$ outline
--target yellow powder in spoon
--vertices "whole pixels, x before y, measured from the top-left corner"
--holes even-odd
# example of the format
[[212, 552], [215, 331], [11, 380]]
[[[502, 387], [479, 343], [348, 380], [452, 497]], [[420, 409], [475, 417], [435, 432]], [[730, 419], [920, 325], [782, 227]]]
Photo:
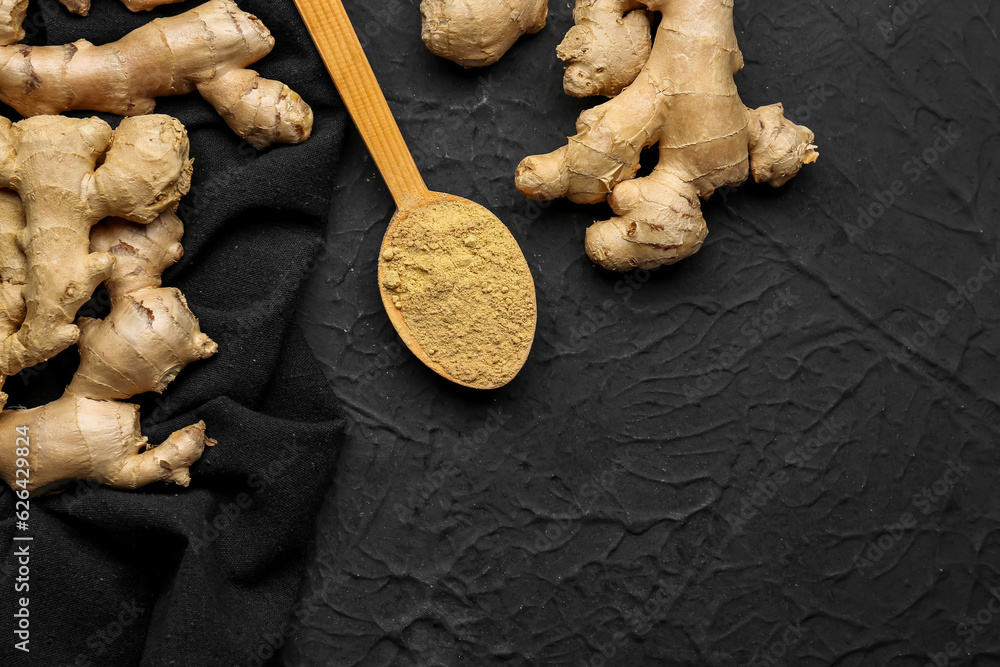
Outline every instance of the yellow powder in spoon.
[[382, 286], [402, 315], [408, 328], [427, 356], [442, 366], [447, 374], [458, 381], [477, 386], [500, 386], [511, 380], [521, 368], [533, 340], [536, 318], [534, 287], [528, 266], [519, 248], [505, 226], [488, 210], [470, 202], [447, 201], [420, 207], [409, 212], [408, 219], [395, 226], [383, 244], [381, 274]]

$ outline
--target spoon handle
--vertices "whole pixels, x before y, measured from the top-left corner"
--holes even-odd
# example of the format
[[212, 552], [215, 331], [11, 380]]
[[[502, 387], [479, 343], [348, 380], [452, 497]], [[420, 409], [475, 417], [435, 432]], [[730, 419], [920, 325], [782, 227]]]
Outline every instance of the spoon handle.
[[294, 0], [311, 36], [353, 120], [373, 157], [398, 206], [405, 208], [430, 194], [407, 147], [341, 0]]

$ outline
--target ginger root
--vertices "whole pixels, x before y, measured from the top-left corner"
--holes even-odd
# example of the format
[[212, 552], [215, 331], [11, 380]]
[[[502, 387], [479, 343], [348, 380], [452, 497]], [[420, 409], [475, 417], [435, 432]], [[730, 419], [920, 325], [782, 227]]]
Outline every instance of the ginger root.
[[23, 28], [23, 22], [25, 18], [28, 6], [28, 0], [0, 0], [0, 45], [7, 45], [19, 41], [25, 37], [25, 32]]
[[431, 52], [439, 56], [453, 61], [466, 68], [488, 66], [498, 61], [522, 35], [536, 33], [546, 26], [548, 0], [422, 0], [420, 8], [422, 19], [422, 39]]
[[[186, 364], [215, 354], [216, 345], [202, 332], [179, 291], [161, 287], [160, 273], [180, 258], [183, 226], [173, 211], [189, 188], [192, 167], [185, 128], [171, 117], [154, 115], [125, 119], [115, 132], [102, 120], [41, 116], [14, 123], [0, 118], [0, 192], [0, 387], [12, 375], [47, 360], [78, 342], [81, 365], [63, 397], [36, 409], [0, 411], [0, 477], [13, 488], [37, 494], [76, 478], [123, 488], [134, 488], [157, 481], [189, 484], [189, 467], [211, 443], [201, 421], [173, 434], [160, 447], [150, 448], [139, 427], [138, 407], [118, 400], [151, 391], [161, 392]], [[110, 315], [104, 320], [83, 318], [75, 325], [76, 313], [103, 281], [111, 297]], [[0, 391], [0, 410], [8, 397]]]
[[300, 143], [310, 136], [313, 120], [312, 111], [299, 95], [280, 82], [263, 78], [245, 68], [271, 52], [275, 42], [267, 28], [254, 16], [240, 10], [232, 0], [213, 0], [174, 17], [157, 19], [113, 43], [98, 47], [83, 39], [68, 45], [35, 47], [18, 45], [0, 47], [0, 99], [26, 117], [75, 110], [103, 111], [128, 116], [152, 113], [156, 97], [199, 91], [238, 135], [260, 150], [274, 143]]
[[[185, 0], [121, 0], [131, 12], [148, 11], [162, 5], [169, 4], [174, 4]], [[91, 5], [91, 0], [59, 0], [70, 12], [83, 16], [87, 16]]]
[[564, 88], [567, 94], [577, 97], [584, 97], [596, 95], [616, 96], [633, 81], [649, 59], [652, 46], [650, 21], [642, 3], [638, 0], [578, 0], [573, 13], [575, 23], [557, 48], [558, 57], [569, 64], [564, 75]]
[[[592, 261], [607, 269], [621, 271], [671, 264], [697, 253], [708, 232], [699, 199], [708, 199], [719, 187], [742, 183], [751, 171], [756, 181], [780, 187], [817, 156], [813, 132], [786, 119], [781, 104], [748, 110], [740, 100], [733, 77], [744, 67], [733, 24], [733, 0], [638, 0], [620, 5], [618, 10], [640, 4], [663, 15], [648, 61], [619, 96], [580, 115], [575, 134], [564, 147], [546, 155], [528, 157], [517, 167], [517, 189], [534, 200], [568, 197], [573, 202], [593, 204], [607, 200], [618, 217], [596, 223], [587, 231], [586, 250]], [[649, 176], [635, 180], [642, 149], [659, 143], [659, 163]], [[577, 0], [593, 21], [617, 21], [615, 12], [597, 13], [592, 11], [602, 0]], [[608, 91], [601, 82], [579, 84], [580, 89]]]
[[[0, 45], [8, 45], [19, 41], [25, 37], [23, 23], [28, 5], [28, 0], [0, 0]], [[128, 9], [134, 12], [149, 10], [162, 5], [180, 2], [185, 0], [122, 0]], [[73, 13], [84, 16], [88, 14], [92, 0], [59, 0], [64, 5]]]

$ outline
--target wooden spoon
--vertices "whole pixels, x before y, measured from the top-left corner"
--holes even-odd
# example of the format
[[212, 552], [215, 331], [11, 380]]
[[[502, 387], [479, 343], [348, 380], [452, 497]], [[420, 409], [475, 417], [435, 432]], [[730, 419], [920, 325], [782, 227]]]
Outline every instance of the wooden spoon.
[[[507, 384], [523, 368], [534, 338], [537, 316], [534, 284], [526, 260], [509, 230], [489, 210], [464, 198], [428, 190], [398, 128], [341, 0], [294, 0], [348, 110], [396, 201], [397, 209], [383, 240], [378, 269], [380, 292], [385, 309], [398, 334], [418, 359], [443, 377], [461, 385], [479, 389], [493, 389]], [[442, 261], [478, 267], [478, 282], [473, 281], [473, 272], [450, 272], [452, 280], [433, 269]], [[416, 233], [431, 246], [406, 246]], [[412, 278], [401, 287], [400, 272]], [[430, 337], [428, 331], [444, 334]]]

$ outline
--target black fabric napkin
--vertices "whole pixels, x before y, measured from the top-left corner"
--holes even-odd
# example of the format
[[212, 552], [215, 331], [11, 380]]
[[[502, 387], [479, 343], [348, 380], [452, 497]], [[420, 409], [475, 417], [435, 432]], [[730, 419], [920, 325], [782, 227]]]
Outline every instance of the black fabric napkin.
[[[175, 430], [203, 418], [217, 442], [192, 469], [193, 484], [187, 489], [158, 485], [129, 493], [79, 484], [62, 495], [31, 501], [30, 534], [30, 592], [15, 594], [13, 493], [4, 485], [0, 496], [0, 665], [127, 667], [131, 665], [201, 667], [259, 664], [284, 638], [298, 596], [316, 512], [330, 480], [342, 439], [341, 411], [294, 320], [295, 304], [322, 242], [345, 121], [341, 105], [291, 2], [242, 0], [240, 7], [259, 16], [279, 39], [274, 52], [254, 66], [263, 76], [282, 80], [305, 97], [315, 110], [315, 134], [304, 144], [256, 152], [232, 133], [212, 108], [197, 95], [161, 99], [157, 111], [178, 117], [189, 130], [196, 175], [179, 213], [186, 223], [185, 258], [165, 275], [165, 284], [182, 289], [204, 329], [221, 346], [218, 356], [187, 368], [162, 397], [142, 397], [144, 433], [158, 443]], [[88, 18], [73, 16], [57, 3], [35, 0], [27, 21], [29, 44], [61, 44], [83, 38], [97, 44], [114, 40], [157, 16], [173, 15], [199, 4], [191, 2], [133, 15], [119, 2], [97, 1]], [[76, 365], [75, 351], [70, 350], [26, 382], [16, 377], [7, 382], [12, 405], [39, 405], [60, 395]], [[30, 597], [30, 654], [14, 650], [14, 597]]]

